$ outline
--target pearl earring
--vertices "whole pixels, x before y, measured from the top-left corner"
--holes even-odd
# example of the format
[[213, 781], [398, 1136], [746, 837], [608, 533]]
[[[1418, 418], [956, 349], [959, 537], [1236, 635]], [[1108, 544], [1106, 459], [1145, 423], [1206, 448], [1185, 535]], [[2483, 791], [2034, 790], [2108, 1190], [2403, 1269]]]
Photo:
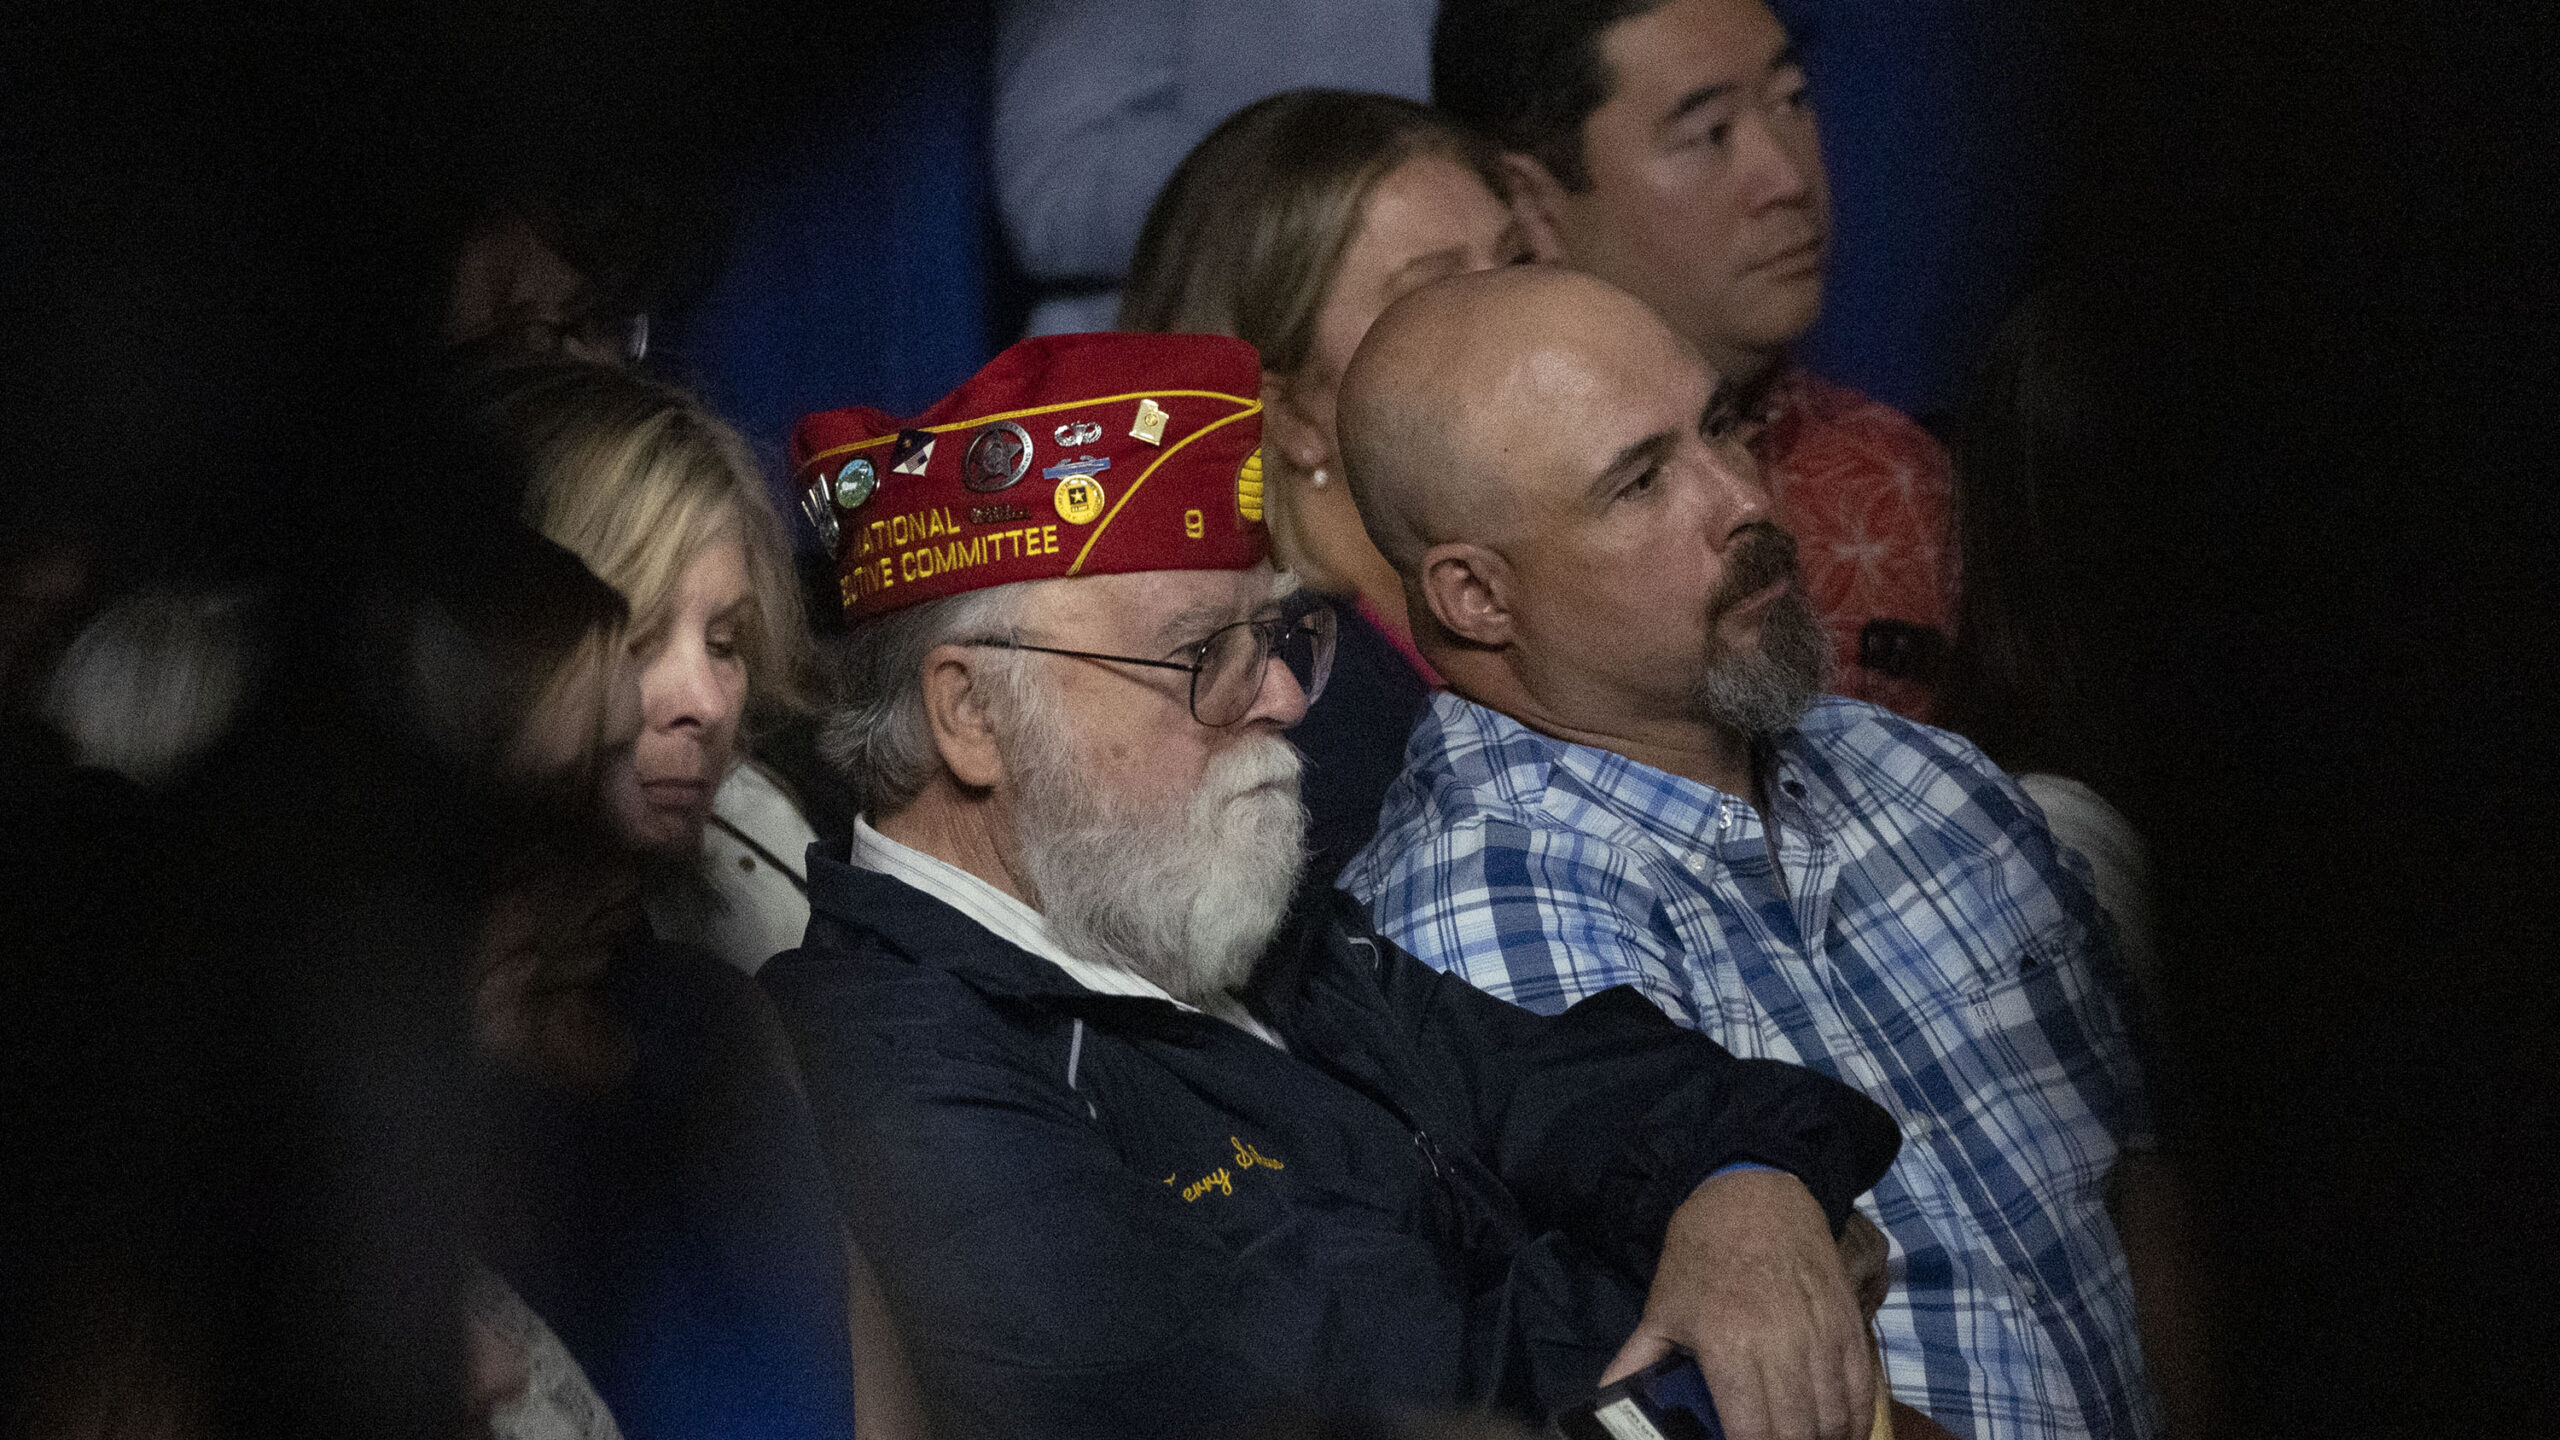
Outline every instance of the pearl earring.
[[1324, 468], [1318, 467], [1311, 472], [1309, 483], [1311, 488], [1323, 489], [1328, 483], [1328, 477]]

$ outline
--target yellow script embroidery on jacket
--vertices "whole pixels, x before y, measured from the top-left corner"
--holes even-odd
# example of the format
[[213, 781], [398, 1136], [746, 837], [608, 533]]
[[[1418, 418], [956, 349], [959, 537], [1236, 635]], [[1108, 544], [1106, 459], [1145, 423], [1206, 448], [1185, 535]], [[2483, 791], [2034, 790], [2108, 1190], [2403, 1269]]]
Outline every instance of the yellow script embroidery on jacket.
[[1260, 1153], [1255, 1147], [1231, 1134], [1230, 1140], [1235, 1152], [1237, 1168], [1244, 1169], [1260, 1166], [1274, 1170], [1286, 1169], [1284, 1164]]
[[[1284, 1163], [1262, 1154], [1257, 1148], [1231, 1134], [1230, 1140], [1235, 1156], [1234, 1167], [1222, 1165], [1194, 1182], [1180, 1187], [1180, 1194], [1185, 1203], [1193, 1203], [1206, 1194], [1213, 1192], [1232, 1197], [1234, 1191], [1234, 1171], [1264, 1168], [1277, 1171], [1286, 1168]], [[1162, 1183], [1170, 1187], [1177, 1185], [1178, 1173], [1164, 1178]]]

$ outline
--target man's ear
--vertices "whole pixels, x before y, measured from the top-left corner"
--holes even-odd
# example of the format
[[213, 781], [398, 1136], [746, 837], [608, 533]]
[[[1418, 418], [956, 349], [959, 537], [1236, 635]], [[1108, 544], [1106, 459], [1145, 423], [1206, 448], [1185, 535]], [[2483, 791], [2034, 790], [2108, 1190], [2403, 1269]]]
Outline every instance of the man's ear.
[[1263, 427], [1264, 443], [1300, 473], [1308, 472], [1331, 461], [1331, 448], [1324, 429], [1310, 412], [1304, 386], [1289, 377], [1265, 370], [1262, 377]]
[[996, 729], [988, 694], [991, 678], [983, 668], [984, 652], [957, 645], [943, 645], [931, 650], [924, 659], [923, 698], [931, 733], [943, 763], [960, 785], [981, 789], [993, 787], [1006, 773], [996, 743]]
[[1565, 242], [1565, 217], [1568, 192], [1542, 162], [1522, 152], [1504, 152], [1501, 163], [1512, 212], [1534, 256], [1543, 263], [1570, 264], [1572, 258]]
[[1452, 542], [1430, 547], [1420, 561], [1418, 586], [1432, 616], [1442, 628], [1460, 640], [1488, 648], [1508, 646], [1515, 634], [1510, 602], [1515, 591], [1512, 573], [1506, 561], [1494, 551], [1479, 544]]

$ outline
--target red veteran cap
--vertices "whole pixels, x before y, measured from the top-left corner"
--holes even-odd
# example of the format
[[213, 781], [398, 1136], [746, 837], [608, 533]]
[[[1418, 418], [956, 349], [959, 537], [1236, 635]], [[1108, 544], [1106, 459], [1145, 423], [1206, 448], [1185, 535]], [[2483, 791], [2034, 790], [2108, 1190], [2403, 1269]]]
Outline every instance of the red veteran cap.
[[858, 621], [935, 599], [1017, 581], [1155, 570], [1239, 570], [1260, 562], [1270, 551], [1261, 509], [1259, 354], [1243, 340], [1207, 335], [1096, 333], [1033, 337], [1009, 347], [963, 386], [917, 417], [903, 421], [864, 407], [808, 415], [795, 427], [790, 457], [804, 512], [837, 562], [846, 617]]

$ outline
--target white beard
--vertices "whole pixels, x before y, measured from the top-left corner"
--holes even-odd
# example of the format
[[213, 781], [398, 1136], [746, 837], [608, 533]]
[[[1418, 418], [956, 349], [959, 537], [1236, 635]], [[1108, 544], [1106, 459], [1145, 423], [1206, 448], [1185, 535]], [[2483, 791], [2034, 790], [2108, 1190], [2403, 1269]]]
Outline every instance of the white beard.
[[1089, 781], [1060, 716], [1036, 699], [1016, 711], [1003, 758], [1019, 778], [1018, 860], [1060, 945], [1077, 957], [1127, 968], [1189, 1005], [1203, 1005], [1243, 984], [1284, 917], [1305, 862], [1306, 812], [1297, 795], [1301, 758], [1278, 735], [1243, 736], [1216, 756], [1190, 802], [1137, 812]]

